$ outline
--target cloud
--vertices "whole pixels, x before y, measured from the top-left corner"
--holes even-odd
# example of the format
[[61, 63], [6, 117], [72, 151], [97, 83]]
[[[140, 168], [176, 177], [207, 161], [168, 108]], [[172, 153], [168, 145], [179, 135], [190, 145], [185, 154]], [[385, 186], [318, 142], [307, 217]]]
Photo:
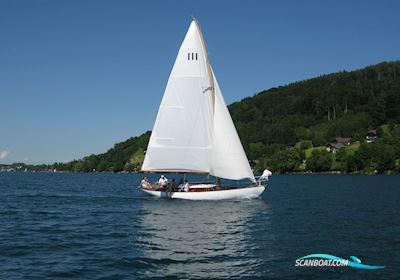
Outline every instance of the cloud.
[[4, 151], [0, 151], [0, 160], [2, 160], [6, 158], [8, 156], [9, 152], [10, 151], [2, 150]]

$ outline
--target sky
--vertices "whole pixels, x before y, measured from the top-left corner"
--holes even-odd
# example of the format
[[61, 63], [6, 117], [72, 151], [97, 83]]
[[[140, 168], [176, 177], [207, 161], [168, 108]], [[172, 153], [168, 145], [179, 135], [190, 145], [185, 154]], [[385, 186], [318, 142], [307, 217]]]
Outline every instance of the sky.
[[400, 60], [400, 1], [307, 1], [207, 1], [151, 1], [27, 0], [0, 0], [0, 163], [24, 162], [28, 164], [63, 162], [105, 152], [116, 143], [152, 129], [169, 74], [184, 36], [193, 16], [200, 22], [211, 62], [227, 103], [235, 102], [269, 88], [337, 71], [357, 69], [384, 61]]

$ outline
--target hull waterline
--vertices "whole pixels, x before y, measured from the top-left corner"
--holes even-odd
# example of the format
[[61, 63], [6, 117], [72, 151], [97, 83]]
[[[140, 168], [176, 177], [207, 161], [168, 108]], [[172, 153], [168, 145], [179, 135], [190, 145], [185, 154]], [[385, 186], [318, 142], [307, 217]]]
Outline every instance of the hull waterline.
[[250, 198], [254, 198], [258, 197], [262, 194], [265, 189], [265, 186], [253, 186], [255, 187], [240, 188], [234, 189], [220, 190], [212, 191], [190, 192], [171, 192], [159, 191], [143, 189], [141, 188], [142, 191], [150, 195], [161, 198], [183, 199], [190, 200], [222, 200], [227, 199]]

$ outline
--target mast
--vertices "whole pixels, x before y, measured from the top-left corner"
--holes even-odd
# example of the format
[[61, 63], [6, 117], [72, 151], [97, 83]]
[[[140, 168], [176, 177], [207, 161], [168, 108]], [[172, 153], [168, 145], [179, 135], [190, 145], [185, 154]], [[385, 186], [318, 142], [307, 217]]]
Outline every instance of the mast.
[[193, 19], [196, 24], [201, 40], [203, 51], [205, 55], [208, 72], [208, 75], [211, 89], [212, 95], [212, 100], [213, 114], [215, 111], [215, 93], [214, 82], [211, 67], [209, 60], [208, 54], [205, 42], [200, 26], [199, 22], [195, 19]]

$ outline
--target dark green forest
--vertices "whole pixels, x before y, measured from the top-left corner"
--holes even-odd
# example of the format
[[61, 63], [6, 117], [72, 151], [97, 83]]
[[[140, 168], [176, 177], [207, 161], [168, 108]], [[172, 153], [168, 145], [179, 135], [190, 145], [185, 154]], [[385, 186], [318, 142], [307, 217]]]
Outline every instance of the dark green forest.
[[109, 150], [105, 153], [97, 155], [91, 155], [79, 160], [75, 160], [68, 163], [55, 163], [52, 167], [58, 171], [91, 172], [94, 171], [101, 172], [105, 171], [110, 172], [119, 172], [123, 171], [130, 172], [135, 172], [140, 170], [140, 167], [144, 159], [144, 155], [151, 132], [147, 131], [146, 133], [136, 137], [132, 137], [125, 141], [115, 144], [114, 147]]
[[[398, 173], [400, 154], [400, 61], [382, 63], [351, 72], [343, 71], [289, 84], [284, 86], [269, 89], [230, 105], [229, 109], [249, 159], [255, 160], [255, 169], [259, 171], [267, 167], [273, 171], [281, 173], [296, 172], [329, 172], [334, 171], [348, 173]], [[91, 172], [95, 171], [122, 172], [120, 171], [132, 172], [140, 170], [150, 133], [150, 131], [117, 144], [105, 153], [97, 155], [91, 155], [79, 160], [75, 160], [68, 163], [56, 163], [50, 167], [60, 171]], [[333, 153], [326, 151], [326, 145], [332, 142], [335, 137], [351, 137], [351, 144]], [[371, 143], [366, 143], [365, 139], [367, 132], [376, 129], [377, 139]]]

